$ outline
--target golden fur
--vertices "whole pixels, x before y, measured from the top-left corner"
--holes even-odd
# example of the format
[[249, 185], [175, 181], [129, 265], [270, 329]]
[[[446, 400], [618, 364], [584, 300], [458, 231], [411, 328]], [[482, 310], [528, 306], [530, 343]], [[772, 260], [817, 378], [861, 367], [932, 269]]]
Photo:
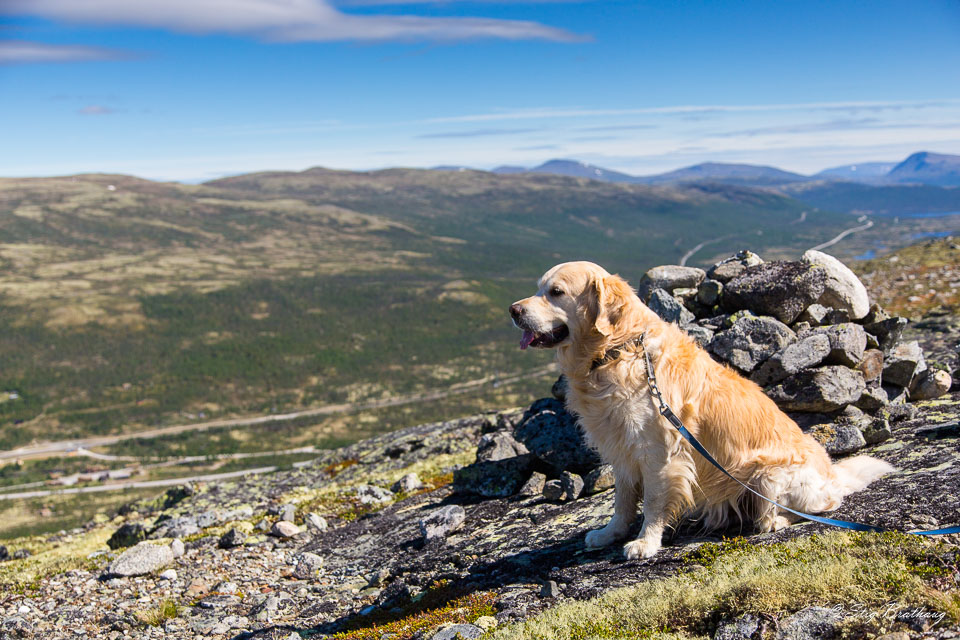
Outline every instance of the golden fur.
[[691, 448], [674, 427], [660, 416], [648, 390], [643, 352], [636, 346], [627, 346], [618, 358], [592, 370], [592, 362], [643, 333], [659, 386], [666, 401], [709, 452], [736, 477], [780, 504], [805, 512], [823, 512], [837, 508], [843, 497], [893, 469], [881, 461], [861, 455], [833, 465], [824, 448], [796, 425], [757, 385], [716, 362], [676, 326], [666, 323], [644, 305], [624, 280], [587, 261], [559, 264], [540, 278], [538, 294], [515, 303], [510, 310], [518, 327], [525, 330], [523, 348], [534, 339], [533, 345], [557, 348], [557, 360], [568, 381], [567, 407], [578, 416], [590, 443], [613, 468], [616, 480], [615, 515], [607, 526], [587, 534], [586, 545], [600, 548], [625, 537], [637, 513], [637, 502], [642, 494], [644, 521], [639, 537], [624, 546], [627, 558], [650, 557], [659, 550], [664, 529], [679, 515], [695, 512], [708, 530], [726, 525], [731, 517], [750, 516], [759, 531], [775, 530], [791, 524], [787, 517], [771, 504], [748, 495]]

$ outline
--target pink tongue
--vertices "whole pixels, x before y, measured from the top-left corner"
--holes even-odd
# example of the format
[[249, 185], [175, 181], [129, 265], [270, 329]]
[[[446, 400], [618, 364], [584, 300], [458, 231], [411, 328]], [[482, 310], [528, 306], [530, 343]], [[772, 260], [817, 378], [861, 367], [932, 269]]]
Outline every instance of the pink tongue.
[[534, 332], [528, 330], [524, 330], [522, 338], [520, 344], [521, 351], [527, 349], [529, 345], [533, 342], [536, 336]]

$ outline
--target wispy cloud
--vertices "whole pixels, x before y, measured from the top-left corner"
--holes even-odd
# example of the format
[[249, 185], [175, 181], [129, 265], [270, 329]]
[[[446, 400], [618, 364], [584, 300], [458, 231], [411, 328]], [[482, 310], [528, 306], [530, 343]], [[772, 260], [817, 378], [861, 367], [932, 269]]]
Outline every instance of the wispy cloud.
[[417, 138], [426, 139], [459, 138], [470, 138], [490, 136], [512, 135], [535, 132], [541, 130], [533, 128], [516, 128], [512, 129], [476, 129], [472, 130], [428, 133], [416, 136]]
[[78, 113], [84, 115], [108, 115], [116, 113], [115, 109], [103, 105], [95, 104], [85, 106], [78, 110]]
[[325, 0], [137, 0], [5, 0], [0, 6], [0, 14], [38, 16], [59, 21], [88, 24], [106, 24], [157, 28], [189, 33], [227, 33], [253, 36], [263, 40], [279, 42], [328, 41], [453, 41], [477, 39], [540, 40], [575, 42], [590, 39], [566, 30], [530, 21], [492, 19], [473, 17], [431, 17], [400, 15], [357, 15], [342, 12]]
[[960, 100], [941, 100], [939, 101], [861, 101], [775, 104], [731, 105], [682, 105], [626, 109], [545, 108], [540, 108], [496, 111], [488, 113], [433, 118], [422, 121], [428, 123], [456, 123], [559, 118], [602, 117], [644, 115], [686, 115], [718, 113], [769, 112], [796, 111], [826, 111], [841, 110], [852, 111], [865, 110], [874, 111], [933, 108], [960, 104]]
[[612, 132], [621, 131], [646, 130], [658, 128], [658, 125], [648, 124], [627, 124], [625, 125], [612, 125], [598, 126], [580, 127], [576, 129], [577, 131], [588, 132]]
[[514, 148], [515, 151], [553, 151], [560, 150], [564, 147], [554, 144], [540, 144], [542, 145], [523, 146]]
[[73, 45], [59, 45], [28, 41], [16, 40], [2, 40], [0, 44], [0, 64], [20, 64], [43, 63], [77, 62], [103, 60], [124, 59], [133, 57], [131, 53], [127, 52], [96, 47]]

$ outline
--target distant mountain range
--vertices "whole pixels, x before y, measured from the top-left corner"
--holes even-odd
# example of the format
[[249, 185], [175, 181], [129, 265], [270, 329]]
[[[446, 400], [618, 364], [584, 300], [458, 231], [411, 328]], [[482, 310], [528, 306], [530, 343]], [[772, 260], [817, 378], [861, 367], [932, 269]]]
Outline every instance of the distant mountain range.
[[[667, 185], [694, 182], [712, 182], [751, 187], [779, 187], [814, 182], [850, 182], [874, 185], [925, 185], [939, 187], [960, 187], [960, 156], [919, 151], [898, 164], [889, 162], [869, 162], [829, 168], [810, 176], [795, 173], [768, 166], [708, 162], [652, 176], [635, 176], [571, 159], [554, 159], [530, 168], [506, 165], [494, 168], [492, 172], [498, 174], [553, 174], [616, 183]], [[435, 170], [468, 170], [469, 167], [436, 167]]]

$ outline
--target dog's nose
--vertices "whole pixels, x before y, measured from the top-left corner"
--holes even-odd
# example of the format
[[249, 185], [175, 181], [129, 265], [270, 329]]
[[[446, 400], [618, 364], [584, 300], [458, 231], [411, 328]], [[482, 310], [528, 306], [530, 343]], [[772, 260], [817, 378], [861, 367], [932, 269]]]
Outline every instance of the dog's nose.
[[523, 308], [519, 303], [515, 303], [511, 305], [509, 310], [511, 316], [515, 322], [519, 322], [520, 319], [523, 313]]

